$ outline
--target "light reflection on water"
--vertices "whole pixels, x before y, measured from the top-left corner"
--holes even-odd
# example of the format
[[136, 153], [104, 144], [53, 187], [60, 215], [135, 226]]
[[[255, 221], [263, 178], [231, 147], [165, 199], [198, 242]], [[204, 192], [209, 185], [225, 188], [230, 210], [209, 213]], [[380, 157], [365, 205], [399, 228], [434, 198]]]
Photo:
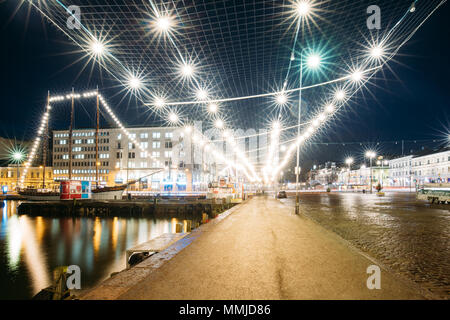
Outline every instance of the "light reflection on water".
[[181, 224], [183, 233], [187, 231], [188, 221], [174, 218], [120, 218], [116, 217], [106, 218], [57, 218], [18, 216], [17, 211], [18, 202], [10, 201], [5, 201], [0, 222], [0, 299], [27, 299], [51, 284], [51, 277], [52, 271], [56, 266], [71, 265], [80, 265], [82, 276], [82, 289], [89, 288], [109, 277], [111, 273], [119, 271], [125, 268], [125, 250], [139, 243], [147, 241], [164, 233], [175, 232], [177, 224]]

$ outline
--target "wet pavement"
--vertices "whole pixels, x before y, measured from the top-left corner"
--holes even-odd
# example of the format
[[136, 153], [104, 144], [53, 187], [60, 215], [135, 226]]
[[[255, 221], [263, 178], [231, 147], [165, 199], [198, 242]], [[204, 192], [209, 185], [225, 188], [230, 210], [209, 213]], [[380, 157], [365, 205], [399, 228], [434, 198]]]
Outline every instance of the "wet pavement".
[[[415, 194], [405, 193], [388, 193], [383, 197], [378, 197], [374, 194], [342, 193], [301, 194], [301, 211], [326, 228], [335, 232], [343, 238], [396, 273], [408, 278], [442, 298], [450, 299], [450, 205], [432, 205], [425, 202], [416, 200]], [[280, 200], [290, 206], [294, 207], [294, 198]]]
[[[367, 285], [368, 276], [367, 268], [375, 263], [353, 249], [333, 232], [329, 232], [308, 218], [294, 215], [290, 207], [270, 197], [258, 197], [233, 208], [234, 212], [217, 224], [214, 220], [195, 230], [197, 239], [162, 264], [157, 261], [164, 260], [164, 251], [153, 256], [134, 267], [115, 276], [90, 292], [88, 299], [218, 299], [222, 300], [247, 299], [424, 299], [422, 293], [415, 285], [401, 281], [386, 270], [381, 270], [381, 290], [370, 290]], [[154, 266], [159, 263], [158, 269]]]

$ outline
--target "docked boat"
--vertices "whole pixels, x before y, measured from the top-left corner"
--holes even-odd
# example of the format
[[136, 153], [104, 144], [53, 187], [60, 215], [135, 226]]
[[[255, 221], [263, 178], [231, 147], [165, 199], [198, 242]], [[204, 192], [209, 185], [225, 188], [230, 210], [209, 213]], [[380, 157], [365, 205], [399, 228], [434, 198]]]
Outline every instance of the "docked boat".
[[122, 199], [122, 197], [124, 190], [129, 186], [126, 184], [124, 185], [109, 187], [101, 187], [91, 190], [91, 199], [96, 200], [118, 200]]

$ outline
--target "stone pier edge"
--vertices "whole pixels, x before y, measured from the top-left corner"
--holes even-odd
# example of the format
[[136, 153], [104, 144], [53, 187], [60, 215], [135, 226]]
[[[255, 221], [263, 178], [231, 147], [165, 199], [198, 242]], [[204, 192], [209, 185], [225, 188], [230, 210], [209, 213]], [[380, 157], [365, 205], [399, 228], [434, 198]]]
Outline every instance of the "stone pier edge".
[[151, 273], [160, 268], [163, 264], [177, 255], [182, 250], [189, 245], [207, 229], [212, 225], [219, 223], [248, 202], [250, 198], [221, 213], [207, 223], [201, 225], [185, 236], [181, 238], [167, 248], [155, 254], [129, 269], [125, 269], [110, 277], [94, 287], [80, 294], [77, 298], [83, 300], [114, 300], [134, 287], [138, 282], [146, 277]]

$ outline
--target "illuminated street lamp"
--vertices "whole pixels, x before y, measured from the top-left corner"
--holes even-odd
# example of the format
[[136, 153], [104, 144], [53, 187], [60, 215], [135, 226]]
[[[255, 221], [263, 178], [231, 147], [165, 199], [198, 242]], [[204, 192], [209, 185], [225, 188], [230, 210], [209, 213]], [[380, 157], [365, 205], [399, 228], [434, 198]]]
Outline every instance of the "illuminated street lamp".
[[372, 193], [372, 183], [373, 179], [372, 170], [372, 158], [373, 160], [376, 156], [376, 153], [373, 151], [367, 151], [365, 155], [366, 157], [370, 159], [370, 193]]
[[279, 94], [276, 97], [276, 104], [281, 106], [286, 104], [288, 100], [286, 95], [283, 92]]
[[196, 95], [197, 99], [202, 101], [206, 100], [208, 96], [208, 92], [204, 89], [200, 88], [196, 91]]
[[216, 119], [214, 123], [215, 127], [218, 129], [223, 129], [224, 127], [224, 121], [221, 119]]
[[[297, 136], [300, 137], [301, 113], [302, 96], [303, 78], [303, 48], [300, 54], [300, 80], [299, 101], [297, 129]], [[296, 179], [296, 193], [295, 214], [299, 214], [299, 176], [300, 172], [299, 159], [299, 152], [300, 144], [297, 144], [296, 157], [296, 165], [295, 169]], [[307, 67], [311, 69], [316, 69], [320, 67], [321, 61], [320, 55], [314, 54], [309, 55], [306, 59]], [[304, 12], [300, 17], [304, 16], [309, 10], [309, 4], [305, 1], [299, 2], [299, 7], [304, 6], [301, 11]]]
[[376, 45], [377, 46], [373, 46], [370, 50], [370, 54], [371, 58], [375, 59], [375, 60], [379, 59], [383, 57], [384, 51], [383, 47]]
[[209, 112], [213, 114], [217, 113], [218, 111], [218, 105], [215, 103], [211, 103], [210, 105], [209, 103], [208, 110]]
[[171, 112], [168, 117], [168, 119], [171, 124], [175, 124], [179, 122], [179, 117], [176, 113], [172, 112]]
[[300, 18], [309, 14], [311, 7], [308, 1], [303, 0], [303, 1], [298, 2], [296, 6], [296, 11]]
[[11, 153], [11, 161], [17, 165], [17, 176], [16, 189], [18, 192], [19, 186], [19, 178], [20, 174], [19, 167], [25, 157], [25, 155], [22, 151], [16, 150], [18, 151], [13, 151], [12, 155]]
[[169, 16], [161, 16], [156, 19], [156, 27], [159, 32], [164, 33], [169, 31], [173, 25], [173, 22], [171, 17]]
[[142, 80], [137, 77], [133, 75], [131, 76], [130, 76], [127, 82], [128, 87], [132, 90], [138, 90], [142, 85]]
[[105, 50], [105, 48], [103, 44], [97, 40], [95, 40], [91, 43], [90, 48], [90, 49], [93, 55], [98, 56], [102, 56]]

